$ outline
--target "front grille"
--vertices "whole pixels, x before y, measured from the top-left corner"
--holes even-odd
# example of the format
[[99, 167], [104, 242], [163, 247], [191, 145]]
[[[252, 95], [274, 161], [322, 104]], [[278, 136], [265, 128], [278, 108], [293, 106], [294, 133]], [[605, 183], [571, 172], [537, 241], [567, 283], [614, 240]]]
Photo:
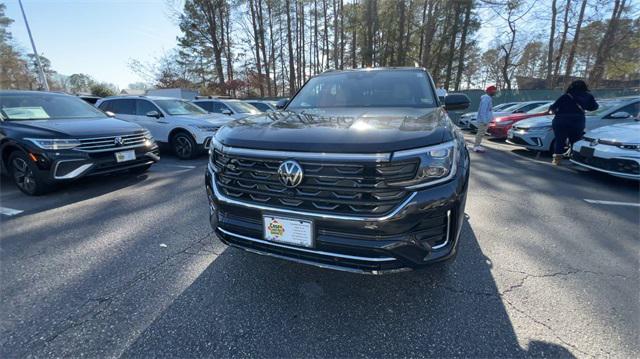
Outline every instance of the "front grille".
[[277, 208], [305, 210], [310, 212], [352, 215], [383, 215], [391, 211], [406, 199], [410, 192], [402, 188], [390, 187], [388, 183], [408, 180], [414, 178], [418, 164], [417, 160], [393, 162], [356, 162], [299, 160], [304, 172], [304, 178], [301, 184], [295, 188], [288, 188], [280, 182], [277, 171], [283, 160], [256, 158], [227, 154], [215, 149], [216, 184], [225, 196], [243, 201]]
[[640, 166], [637, 161], [632, 160], [615, 158], [609, 159], [594, 157], [587, 157], [583, 156], [578, 152], [572, 152], [572, 159], [583, 164], [598, 168], [609, 171], [627, 174], [637, 175], [640, 174]]
[[[132, 148], [145, 145], [145, 132], [140, 132], [138, 133], [118, 136], [114, 136], [91, 138], [80, 139], [81, 145], [74, 149], [85, 152], [97, 152], [114, 151], [126, 148]], [[119, 137], [121, 141], [115, 141]]]

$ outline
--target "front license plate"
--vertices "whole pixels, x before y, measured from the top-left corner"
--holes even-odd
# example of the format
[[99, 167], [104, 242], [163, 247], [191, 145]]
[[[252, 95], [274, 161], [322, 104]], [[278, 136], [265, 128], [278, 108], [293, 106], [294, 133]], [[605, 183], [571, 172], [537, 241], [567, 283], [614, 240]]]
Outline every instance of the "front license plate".
[[514, 135], [512, 131], [509, 131], [507, 135], [508, 140], [509, 139], [513, 139]]
[[265, 240], [287, 244], [306, 247], [313, 247], [313, 224], [311, 221], [291, 218], [286, 218], [277, 216], [263, 215], [263, 222], [264, 236]]
[[134, 160], [136, 159], [135, 152], [134, 150], [130, 150], [128, 151], [116, 152], [115, 154], [116, 160], [118, 163], [123, 162]]
[[592, 158], [594, 154], [594, 151], [595, 149], [591, 147], [587, 147], [583, 146], [582, 148], [581, 146], [580, 152], [579, 150], [580, 155], [586, 158]]

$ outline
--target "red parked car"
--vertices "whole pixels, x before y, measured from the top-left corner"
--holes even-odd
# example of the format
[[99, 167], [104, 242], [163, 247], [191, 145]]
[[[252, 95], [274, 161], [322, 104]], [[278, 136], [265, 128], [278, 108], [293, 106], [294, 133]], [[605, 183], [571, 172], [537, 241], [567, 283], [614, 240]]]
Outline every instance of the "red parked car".
[[488, 124], [487, 131], [490, 136], [497, 139], [506, 139], [508, 130], [517, 122], [529, 118], [548, 115], [549, 113], [549, 107], [552, 102], [550, 102], [523, 113], [515, 113], [504, 116], [500, 116], [495, 118]]

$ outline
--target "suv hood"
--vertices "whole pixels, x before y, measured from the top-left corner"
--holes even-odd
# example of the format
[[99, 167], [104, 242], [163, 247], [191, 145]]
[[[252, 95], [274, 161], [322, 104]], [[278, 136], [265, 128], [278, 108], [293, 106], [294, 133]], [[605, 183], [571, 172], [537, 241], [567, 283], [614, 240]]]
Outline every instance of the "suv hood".
[[267, 113], [231, 122], [217, 132], [216, 138], [226, 146], [272, 150], [324, 152], [377, 153], [394, 151], [438, 144], [453, 138], [451, 123], [443, 109], [439, 108], [416, 109], [408, 108], [385, 108], [381, 109], [363, 108], [333, 109], [318, 109], [295, 112], [288, 111]]
[[68, 119], [40, 120], [10, 121], [7, 122], [27, 133], [41, 137], [52, 137], [73, 138], [94, 137], [129, 134], [143, 129], [139, 125], [114, 118], [107, 118]]
[[595, 129], [587, 132], [586, 137], [623, 143], [640, 143], [640, 123], [634, 122], [636, 123], [628, 123], [616, 124]]

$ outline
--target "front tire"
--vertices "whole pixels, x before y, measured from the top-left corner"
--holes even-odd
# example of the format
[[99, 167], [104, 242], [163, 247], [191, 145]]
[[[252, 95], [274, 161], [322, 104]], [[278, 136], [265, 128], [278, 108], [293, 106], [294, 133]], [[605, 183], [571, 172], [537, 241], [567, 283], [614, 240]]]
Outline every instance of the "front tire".
[[184, 160], [191, 159], [197, 154], [197, 149], [195, 141], [192, 136], [187, 133], [183, 132], [178, 132], [172, 136], [170, 143], [174, 153], [177, 157]]
[[46, 175], [42, 173], [26, 154], [19, 152], [15, 152], [10, 155], [8, 165], [12, 177], [19, 190], [28, 195], [34, 196], [41, 195], [50, 191], [54, 186], [46, 179]]

